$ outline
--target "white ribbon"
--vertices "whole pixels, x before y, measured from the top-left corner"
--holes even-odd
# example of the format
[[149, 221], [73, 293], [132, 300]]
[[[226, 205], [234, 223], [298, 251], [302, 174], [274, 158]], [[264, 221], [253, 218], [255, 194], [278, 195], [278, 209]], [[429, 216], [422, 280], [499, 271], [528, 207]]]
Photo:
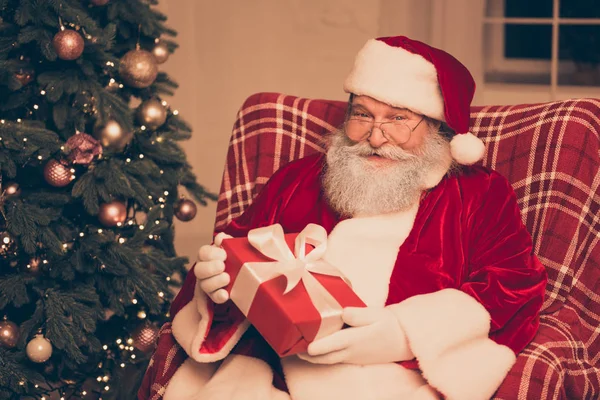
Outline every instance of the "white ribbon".
[[[283, 275], [287, 281], [283, 296], [292, 290], [302, 281], [313, 304], [321, 316], [321, 322], [315, 338], [306, 338], [310, 341], [326, 336], [339, 330], [343, 327], [342, 312], [342, 306], [311, 273], [316, 273], [339, 277], [349, 282], [339, 270], [322, 259], [325, 254], [327, 246], [327, 233], [322, 226], [315, 224], [310, 224], [296, 237], [294, 254], [286, 244], [283, 228], [278, 224], [252, 230], [248, 234], [249, 243], [265, 256], [276, 261], [272, 262], [249, 262], [244, 264], [240, 270], [232, 287], [230, 297], [246, 317], [260, 285], [265, 282]], [[306, 243], [315, 247], [306, 255]]]

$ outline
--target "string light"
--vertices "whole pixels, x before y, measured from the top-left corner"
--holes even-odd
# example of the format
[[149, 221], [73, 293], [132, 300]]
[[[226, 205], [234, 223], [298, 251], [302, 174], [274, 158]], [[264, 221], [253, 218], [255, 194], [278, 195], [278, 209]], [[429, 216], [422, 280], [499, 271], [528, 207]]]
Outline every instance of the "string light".
[[120, 338], [116, 340], [117, 345], [118, 344], [121, 344], [122, 342], [122, 341]]
[[133, 225], [134, 223], [134, 221], [133, 220], [129, 220], [128, 223], [129, 225]]
[[129, 159], [128, 157], [126, 160], [126, 163], [130, 163], [131, 161], [130, 157]]
[[119, 240], [118, 240], [120, 244], [126, 243], [125, 242], [125, 238], [119, 238]]
[[179, 114], [178, 110], [174, 110], [173, 112], [173, 116], [174, 114], [175, 116]]
[[171, 277], [166, 277], [166, 281], [171, 281]]
[[108, 350], [108, 346], [107, 345], [103, 345], [103, 350]]
[[151, 234], [147, 237], [149, 237], [149, 239], [153, 239], [154, 237], [155, 236]]
[[123, 368], [125, 367], [125, 363], [121, 363], [120, 365], [122, 369]]
[[[132, 303], [135, 304], [139, 303], [138, 302], [137, 299], [133, 298], [135, 299], [132, 299]], [[120, 339], [119, 340], [120, 342]]]
[[37, 158], [39, 159], [37, 160], [41, 160], [44, 158], [40, 155], [39, 154]]
[[139, 156], [140, 159], [143, 159], [144, 157], [143, 153], [142, 155], [141, 153]]
[[144, 225], [139, 225], [139, 229], [142, 230], [145, 228]]
[[131, 358], [134, 359], [136, 358], [136, 355], [135, 354], [131, 354]]
[[82, 395], [85, 395], [83, 396], [87, 395], [87, 393], [84, 389], [84, 391], [82, 391]]
[[40, 93], [42, 95], [46, 95], [46, 91], [45, 90], [41, 90]]
[[80, 232], [79, 235], [80, 237], [84, 237], [85, 236], [83, 232]]
[[158, 296], [162, 298], [164, 297], [164, 291], [163, 293], [162, 291], [158, 293]]
[[128, 344], [133, 344], [133, 339], [131, 338], [130, 337], [127, 341]]
[[98, 233], [100, 234], [103, 233], [103, 229], [98, 229]]
[[147, 128], [143, 125], [139, 128], [143, 131], [147, 130], [145, 129]]

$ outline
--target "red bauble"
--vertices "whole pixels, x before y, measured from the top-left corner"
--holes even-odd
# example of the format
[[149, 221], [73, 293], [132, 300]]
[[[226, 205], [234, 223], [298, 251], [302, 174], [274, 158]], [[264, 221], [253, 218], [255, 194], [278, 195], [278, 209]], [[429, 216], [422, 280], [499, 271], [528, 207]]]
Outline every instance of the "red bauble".
[[44, 169], [44, 178], [47, 183], [55, 187], [62, 187], [66, 186], [70, 183], [73, 178], [73, 174], [68, 167], [55, 160], [49, 160]]
[[197, 208], [194, 202], [188, 199], [180, 199], [175, 206], [175, 215], [180, 221], [186, 222], [191, 220], [195, 217], [197, 212]]
[[148, 353], [154, 349], [157, 339], [158, 339], [159, 329], [157, 326], [147, 323], [141, 325], [132, 333], [133, 345], [135, 348], [144, 353]]
[[15, 76], [17, 80], [21, 83], [21, 85], [25, 86], [34, 80], [34, 76], [33, 72], [25, 71], [21, 71], [17, 73], [16, 72]]
[[6, 320], [2, 320], [4, 321], [0, 321], [0, 347], [11, 348], [15, 347], [19, 339], [19, 329], [17, 325], [13, 322]]
[[84, 49], [84, 41], [81, 35], [76, 31], [69, 29], [63, 29], [54, 36], [52, 43], [55, 50], [59, 58], [65, 60], [74, 60], [80, 57]]

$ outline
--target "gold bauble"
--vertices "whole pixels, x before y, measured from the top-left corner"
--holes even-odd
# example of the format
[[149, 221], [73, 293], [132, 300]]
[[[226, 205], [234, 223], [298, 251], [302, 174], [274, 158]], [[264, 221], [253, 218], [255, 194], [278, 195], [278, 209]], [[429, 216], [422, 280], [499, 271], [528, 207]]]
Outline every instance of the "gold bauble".
[[180, 220], [184, 222], [190, 221], [195, 217], [197, 212], [197, 208], [194, 202], [188, 199], [180, 199], [175, 206], [175, 216]]
[[19, 329], [17, 325], [13, 322], [6, 320], [2, 320], [4, 321], [0, 321], [0, 347], [9, 348], [15, 347], [19, 339]]
[[46, 182], [51, 185], [55, 187], [62, 187], [66, 186], [70, 183], [73, 178], [73, 175], [68, 167], [55, 160], [50, 160], [45, 166], [43, 174]]
[[84, 49], [84, 41], [81, 35], [76, 31], [69, 29], [63, 29], [54, 36], [52, 43], [55, 50], [59, 58], [65, 60], [74, 60], [80, 57]]
[[165, 63], [168, 59], [170, 54], [168, 47], [165, 43], [160, 42], [156, 43], [152, 51], [152, 53], [155, 58], [157, 63], [161, 64]]
[[51, 357], [53, 349], [51, 344], [49, 340], [45, 338], [42, 334], [38, 334], [27, 344], [26, 351], [27, 355], [30, 360], [37, 363], [42, 363], [47, 361]]
[[121, 151], [131, 140], [133, 136], [133, 132], [126, 132], [118, 122], [114, 120], [109, 120], [103, 125], [99, 126], [95, 129], [94, 136], [102, 145], [105, 148], [112, 151]]
[[156, 99], [150, 99], [145, 101], [138, 107], [137, 114], [137, 118], [140, 124], [146, 126], [149, 130], [154, 130], [158, 128], [164, 124], [167, 118], [167, 112], [166, 108], [162, 105], [160, 101]]
[[124, 223], [127, 217], [127, 208], [125, 204], [119, 201], [113, 201], [109, 203], [104, 203], [100, 205], [99, 213], [98, 218], [102, 225], [106, 227], [114, 227], [120, 224]]
[[119, 73], [124, 82], [128, 85], [135, 88], [145, 88], [151, 85], [156, 79], [158, 72], [157, 62], [152, 53], [140, 49], [136, 49], [128, 52], [121, 58], [119, 68]]

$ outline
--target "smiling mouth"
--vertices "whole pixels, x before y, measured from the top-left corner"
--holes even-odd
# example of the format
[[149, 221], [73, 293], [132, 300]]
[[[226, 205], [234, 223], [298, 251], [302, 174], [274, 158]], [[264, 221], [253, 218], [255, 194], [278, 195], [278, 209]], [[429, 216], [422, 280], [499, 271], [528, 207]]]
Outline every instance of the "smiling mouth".
[[373, 162], [384, 163], [390, 163], [398, 161], [380, 155], [374, 154], [366, 156], [365, 155], [366, 160]]

